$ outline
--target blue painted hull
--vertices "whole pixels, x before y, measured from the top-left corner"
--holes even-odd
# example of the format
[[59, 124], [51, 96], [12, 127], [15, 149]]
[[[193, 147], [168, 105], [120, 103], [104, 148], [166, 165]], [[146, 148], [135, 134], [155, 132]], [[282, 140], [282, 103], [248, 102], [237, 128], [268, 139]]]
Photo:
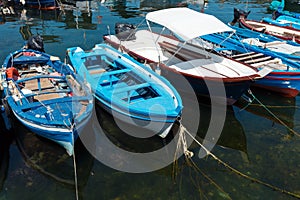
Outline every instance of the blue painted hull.
[[[54, 141], [64, 147], [69, 155], [73, 155], [74, 141], [76, 140], [81, 129], [88, 122], [93, 110], [93, 98], [89, 90], [81, 91], [86, 88], [82, 80], [78, 79], [71, 69], [58, 60], [50, 60], [53, 58], [49, 55], [41, 52], [31, 50], [22, 49], [7, 56], [3, 64], [4, 68], [9, 69], [12, 64], [20, 70], [24, 70], [22, 76], [16, 81], [9, 80], [3, 81], [4, 93], [8, 105], [13, 112], [16, 118], [26, 127], [38, 135], [48, 139]], [[35, 68], [25, 68], [33, 65], [38, 65], [46, 71], [35, 71]], [[81, 90], [74, 85], [81, 83]], [[46, 73], [58, 73], [58, 75], [50, 75]]]
[[[275, 58], [276, 57], [281, 59], [283, 63], [287, 65], [287, 68], [284, 70], [275, 70], [263, 78], [264, 79], [256, 80], [253, 85], [259, 87], [275, 92], [287, 97], [294, 97], [298, 95], [300, 90], [300, 65], [299, 63], [286, 58], [289, 56], [284, 56], [280, 54], [261, 48], [243, 43], [243, 45], [239, 40], [235, 40], [231, 38], [227, 38], [229, 35], [213, 34], [215, 35], [211, 35], [200, 37], [211, 42], [215, 43], [220, 44], [228, 50], [232, 50], [237, 52], [244, 53], [251, 51], [264, 54], [265, 55], [270, 56]], [[224, 41], [226, 37], [226, 41]], [[295, 57], [298, 58], [300, 57]]]
[[272, 24], [277, 26], [286, 27], [291, 27], [299, 30], [300, 28], [300, 20], [299, 18], [295, 18], [287, 16], [282, 15], [280, 16], [275, 20], [274, 20], [270, 18], [263, 18], [263, 22], [268, 22], [266, 23]]
[[287, 11], [282, 9], [285, 9], [282, 7], [280, 8], [278, 8], [275, 12], [274, 16], [276, 17], [274, 18], [277, 18], [281, 16], [286, 16], [298, 19], [300, 19], [300, 13], [293, 12]]
[[284, 9], [285, 5], [285, 1], [284, 0], [280, 0], [282, 1], [280, 2], [276, 0], [275, 0], [271, 2], [269, 8], [272, 11], [274, 11], [273, 16], [275, 19], [279, 17], [280, 16], [286, 16], [295, 18], [300, 19], [300, 13], [292, 12], [285, 10]]
[[[174, 72], [171, 72], [168, 67], [162, 67], [162, 75], [168, 79], [179, 91], [185, 92], [186, 89], [180, 81], [182, 76], [184, 76], [191, 86], [196, 94], [199, 96], [201, 96], [213, 101], [221, 103], [221, 102], [225, 102], [227, 105], [231, 105], [235, 103], [250, 87], [253, 82], [252, 80], [244, 81], [231, 82], [221, 81], [214, 81], [206, 80], [202, 78], [179, 74]], [[223, 93], [225, 89], [225, 94]]]
[[300, 72], [296, 73], [298, 74], [290, 75], [281, 75], [274, 73], [272, 73], [264, 78], [265, 79], [257, 80], [254, 85], [254, 86], [266, 89], [272, 91], [276, 93], [280, 93], [282, 96], [287, 97], [294, 97], [298, 95], [300, 90]]
[[118, 120], [136, 128], [143, 130], [138, 137], [142, 137], [141, 134], [147, 132], [147, 135], [155, 133], [165, 138], [168, 131], [181, 114], [182, 108], [182, 102], [180, 96], [171, 84], [165, 79], [159, 76], [150, 69], [134, 60], [127, 55], [121, 53], [109, 46], [104, 44], [96, 45], [90, 52], [84, 52], [80, 47], [74, 47], [67, 50], [69, 62], [79, 74], [84, 74], [87, 81], [91, 86], [98, 104], [114, 116]]

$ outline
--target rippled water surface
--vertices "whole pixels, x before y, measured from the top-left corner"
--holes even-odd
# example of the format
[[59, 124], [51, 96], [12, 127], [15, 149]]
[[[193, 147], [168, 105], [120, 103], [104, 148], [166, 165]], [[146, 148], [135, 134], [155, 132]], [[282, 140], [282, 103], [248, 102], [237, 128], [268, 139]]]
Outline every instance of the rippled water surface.
[[[76, 190], [80, 199], [127, 200], [140, 199], [265, 199], [294, 199], [293, 195], [300, 197], [300, 147], [299, 96], [294, 99], [284, 98], [261, 91], [254, 90], [254, 94], [261, 102], [255, 101], [250, 105], [241, 100], [236, 105], [227, 107], [225, 122], [221, 135], [211, 152], [217, 157], [208, 156], [204, 157], [198, 156], [200, 148], [196, 141], [187, 148], [195, 154], [190, 161], [181, 156], [178, 161], [158, 170], [146, 173], [129, 173], [113, 169], [92, 156], [80, 141], [76, 145], [76, 158], [78, 190], [74, 187], [74, 166], [72, 158], [68, 157], [60, 147], [27, 131], [18, 123], [14, 124], [15, 128], [13, 133], [4, 131], [1, 119], [0, 148], [0, 199], [76, 199]], [[107, 1], [103, 3], [97, 1], [70, 3], [61, 10], [51, 11], [42, 11], [31, 9], [24, 10], [18, 9], [15, 16], [7, 17], [6, 22], [0, 25], [0, 58], [2, 62], [6, 55], [24, 45], [29, 36], [33, 34], [40, 34], [44, 39], [46, 52], [56, 55], [64, 59], [67, 47], [79, 46], [85, 49], [93, 48], [94, 44], [102, 42], [102, 35], [114, 30], [114, 23], [119, 22], [127, 22], [137, 24], [142, 20], [147, 12], [159, 9], [186, 5], [181, 1]], [[96, 106], [96, 113], [94, 117], [104, 131], [107, 137], [115, 146], [126, 151], [135, 152], [147, 152], [162, 148], [171, 141], [155, 138], [139, 140], [129, 137], [118, 128], [112, 117]], [[251, 10], [250, 19], [258, 20], [265, 16], [272, 17], [267, 10], [270, 1], [224, 1], [211, 0], [203, 7], [195, 1], [188, 2], [187, 7], [214, 15], [225, 23], [230, 22], [233, 18], [233, 7]], [[212, 107], [204, 103], [190, 102], [189, 97], [183, 96], [183, 101], [185, 106], [183, 123], [197, 123], [197, 141], [201, 142], [210, 127], [219, 126], [217, 117], [212, 118]], [[118, 154], [111, 152], [110, 149], [95, 146], [108, 158], [113, 160], [120, 165], [130, 161]], [[167, 149], [160, 157], [173, 156], [172, 152]], [[200, 112], [199, 120], [190, 117], [194, 112]], [[143, 157], [150, 162], [156, 162], [153, 157]], [[133, 161], [132, 168], [137, 167]]]

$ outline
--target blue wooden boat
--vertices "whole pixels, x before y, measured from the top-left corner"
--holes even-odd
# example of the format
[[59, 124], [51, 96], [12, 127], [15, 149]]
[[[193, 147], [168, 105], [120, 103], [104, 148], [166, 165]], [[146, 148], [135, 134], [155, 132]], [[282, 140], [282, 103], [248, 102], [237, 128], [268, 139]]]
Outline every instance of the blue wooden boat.
[[247, 19], [248, 16], [250, 12], [246, 12], [242, 10], [234, 8], [234, 19], [229, 23], [232, 25], [236, 24], [238, 21], [239, 27], [252, 30], [257, 32], [266, 34], [271, 35], [284, 40], [290, 40], [295, 42], [300, 43], [300, 30], [296, 28], [289, 26], [280, 26], [275, 24], [271, 24], [263, 21], [251, 20]]
[[[17, 120], [23, 124], [30, 130], [38, 135], [56, 142], [65, 148], [68, 154], [72, 156], [74, 143], [77, 138], [80, 131], [88, 121], [93, 111], [93, 97], [88, 88], [84, 85], [82, 80], [71, 70], [72, 68], [62, 63], [58, 58], [42, 52], [30, 49], [20, 49], [8, 55], [4, 61], [1, 74], [1, 81], [4, 92], [4, 100], [6, 108], [11, 110]], [[13, 68], [13, 74], [20, 77], [12, 77], [10, 73]]]
[[285, 1], [284, 0], [278, 1], [275, 0], [271, 2], [270, 7], [271, 10], [274, 10], [273, 17], [275, 19], [276, 19], [280, 16], [288, 16], [294, 18], [300, 19], [300, 13], [287, 11], [288, 10], [284, 10], [285, 5]]
[[152, 70], [134, 60], [127, 55], [120, 52], [105, 44], [97, 44], [92, 50], [85, 51], [79, 47], [68, 48], [67, 53], [69, 63], [73, 66], [77, 73], [82, 75], [91, 86], [95, 97], [100, 106], [101, 106], [114, 116], [115, 120], [118, 120], [118, 124], [131, 134], [137, 137], [149, 137], [156, 134], [164, 138], [167, 136], [175, 121], [180, 118], [183, 106], [181, 98], [177, 92], [167, 80], [153, 72]]
[[300, 62], [300, 44], [296, 43], [297, 42], [283, 40], [267, 34], [260, 33], [246, 29], [235, 27], [232, 26], [236, 33], [230, 36], [229, 33], [223, 33], [223, 36], [227, 34], [230, 39], [238, 40], [238, 41], [263, 49], [263, 51], [269, 50], [288, 59], [298, 62]]
[[300, 29], [300, 19], [298, 18], [296, 18], [284, 15], [282, 15], [280, 16], [275, 19], [274, 19], [267, 17], [263, 18], [262, 21], [267, 23], [272, 24], [279, 26], [286, 27], [291, 27], [296, 29]]
[[205, 41], [202, 42], [209, 42], [216, 53], [221, 54], [225, 56], [238, 62], [250, 64], [253, 67], [259, 68], [264, 67], [268, 67], [274, 70], [263, 78], [255, 81], [256, 82], [252, 85], [262, 88], [275, 92], [283, 96], [288, 97], [294, 97], [298, 95], [300, 91], [300, 66], [299, 62], [296, 62], [272, 51], [258, 46], [252, 45], [248, 43], [242, 43], [238, 37], [229, 37], [228, 33], [223, 34], [221, 33], [212, 34], [203, 36], [200, 37]]

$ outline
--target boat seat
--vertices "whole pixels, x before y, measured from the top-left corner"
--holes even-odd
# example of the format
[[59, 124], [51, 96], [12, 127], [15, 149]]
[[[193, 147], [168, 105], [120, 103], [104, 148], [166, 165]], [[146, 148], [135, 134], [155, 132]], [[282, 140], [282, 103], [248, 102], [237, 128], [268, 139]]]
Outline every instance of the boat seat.
[[248, 62], [245, 60], [250, 60], [251, 59], [252, 60], [254, 58], [264, 56], [264, 54], [260, 53], [254, 53], [256, 54], [251, 54], [243, 57], [235, 58], [235, 60], [244, 62]]
[[92, 75], [104, 73], [106, 70], [102, 68], [96, 68], [98, 69], [89, 70], [89, 73]]
[[290, 37], [294, 37], [298, 35], [288, 32], [284, 32], [283, 34], [286, 36]]
[[248, 53], [244, 53], [231, 56], [231, 57], [235, 59], [238, 58], [250, 55], [255, 54], [257, 53], [254, 52], [246, 52]]
[[[203, 59], [210, 58], [210, 57], [204, 54], [194, 51], [183, 46], [183, 47], [178, 46], [174, 44], [164, 41], [162, 42], [158, 42], [158, 43], [162, 49], [167, 51], [173, 54], [177, 53], [176, 54], [175, 56], [180, 59], [185, 61], [193, 59]], [[180, 48], [181, 48], [179, 51], [177, 50]]]
[[255, 63], [256, 63], [269, 60], [273, 58], [271, 56], [267, 56], [265, 57], [254, 59], [252, 59], [250, 60], [244, 62], [248, 64]]
[[[97, 77], [94, 78], [99, 82], [101, 86], [108, 86], [108, 85], [112, 86], [116, 83], [119, 82], [119, 78], [113, 75], [115, 75], [125, 73], [127, 73], [131, 71], [130, 69], [123, 69], [119, 70], [115, 70], [103, 73], [101, 76]], [[95, 74], [94, 76], [96, 76]]]
[[117, 94], [125, 92], [128, 92], [142, 88], [148, 87], [151, 85], [148, 83], [141, 83], [143, 84], [138, 84], [130, 86], [123, 87], [121, 88], [117, 88], [112, 91], [114, 92], [112, 93]]
[[103, 75], [107, 76], [110, 76], [123, 73], [126, 73], [132, 70], [128, 69], [122, 69], [120, 70], [115, 70], [108, 72], [107, 72]]
[[[257, 67], [260, 67], [269, 66], [270, 64], [275, 65], [275, 64], [278, 65], [282, 65], [280, 66], [285, 65], [280, 63], [281, 61], [280, 59], [276, 58], [274, 59], [273, 59], [265, 61], [254, 63], [250, 64], [251, 66], [259, 68]], [[274, 66], [270, 67], [273, 68], [274, 68]]]

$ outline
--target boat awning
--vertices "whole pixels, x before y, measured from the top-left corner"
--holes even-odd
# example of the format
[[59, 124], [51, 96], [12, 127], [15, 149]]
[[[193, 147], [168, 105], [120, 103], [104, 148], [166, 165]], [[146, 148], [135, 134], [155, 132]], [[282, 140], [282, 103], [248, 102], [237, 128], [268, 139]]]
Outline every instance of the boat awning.
[[228, 31], [233, 32], [234, 30], [218, 19], [212, 15], [201, 13], [188, 8], [169, 8], [148, 13], [146, 16], [146, 20], [156, 23], [167, 28], [178, 36], [183, 40], [186, 41], [193, 39], [200, 36], [215, 33], [222, 32], [226, 32]]

